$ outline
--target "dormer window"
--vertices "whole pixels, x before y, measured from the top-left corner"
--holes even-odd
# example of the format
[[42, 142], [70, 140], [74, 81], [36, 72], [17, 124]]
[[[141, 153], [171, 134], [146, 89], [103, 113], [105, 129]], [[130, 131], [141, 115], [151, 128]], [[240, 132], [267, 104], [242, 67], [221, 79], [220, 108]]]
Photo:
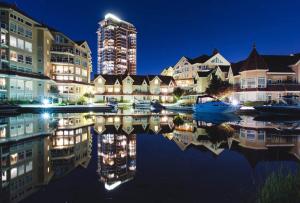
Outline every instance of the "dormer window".
[[155, 79], [154, 83], [157, 84], [159, 83], [158, 79]]

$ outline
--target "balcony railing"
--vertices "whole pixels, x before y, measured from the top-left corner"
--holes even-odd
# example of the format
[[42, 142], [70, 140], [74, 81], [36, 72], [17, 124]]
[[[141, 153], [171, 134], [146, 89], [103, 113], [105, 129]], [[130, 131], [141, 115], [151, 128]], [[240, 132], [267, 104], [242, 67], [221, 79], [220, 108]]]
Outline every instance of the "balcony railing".
[[74, 61], [71, 57], [71, 59], [57, 58], [51, 58], [51, 62], [58, 63], [63, 63], [74, 64]]
[[240, 85], [234, 85], [233, 88], [234, 91], [269, 91], [300, 91], [300, 84], [298, 83], [294, 83], [295, 82], [291, 83], [276, 83], [268, 84], [265, 86], [259, 87], [247, 88], [249, 87], [241, 88]]
[[74, 53], [74, 52], [73, 48], [67, 47], [55, 47], [55, 46], [51, 48], [52, 53], [53, 52], [68, 53], [73, 55]]

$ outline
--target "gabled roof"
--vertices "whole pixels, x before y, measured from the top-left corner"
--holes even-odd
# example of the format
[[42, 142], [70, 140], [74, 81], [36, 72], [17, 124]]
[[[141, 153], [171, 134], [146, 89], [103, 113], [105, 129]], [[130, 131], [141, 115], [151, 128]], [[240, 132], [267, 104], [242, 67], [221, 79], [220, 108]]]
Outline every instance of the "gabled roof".
[[232, 71], [234, 76], [240, 74], [238, 73], [242, 71], [253, 70], [267, 70], [268, 72], [272, 72], [277, 73], [275, 72], [286, 73], [292, 73], [294, 72], [290, 66], [296, 64], [300, 59], [300, 54], [286, 55], [259, 55], [256, 50], [255, 47], [247, 59], [236, 63], [232, 63], [231, 66]]
[[174, 85], [175, 83], [176, 85], [174, 78], [170, 76], [164, 76], [160, 75], [158, 76], [162, 82], [163, 85], [169, 85], [172, 81]]
[[230, 67], [231, 66], [222, 65], [217, 66], [219, 67], [222, 72], [228, 72]]
[[149, 84], [149, 81], [147, 76], [141, 75], [130, 75], [130, 76], [133, 80], [133, 82], [134, 80], [133, 85], [142, 85], [145, 80], [146, 84]]
[[262, 55], [262, 56], [266, 62], [269, 69], [269, 72], [294, 72], [290, 66], [296, 64], [300, 59], [300, 53], [299, 55], [295, 54], [297, 55]]
[[94, 80], [100, 76], [104, 78], [105, 80], [105, 84], [108, 85], [114, 85], [118, 80], [120, 84], [121, 84], [124, 79], [129, 76], [130, 77], [134, 80], [133, 85], [142, 85], [144, 81], [149, 85], [149, 81], [151, 81], [156, 77], [161, 80], [161, 84], [164, 85], [169, 85], [172, 81], [174, 85], [176, 83], [173, 77], [169, 76], [153, 75], [111, 75], [99, 74], [101, 75], [96, 75], [94, 76]]
[[193, 59], [188, 59], [188, 61], [192, 64], [199, 63], [203, 63], [210, 59], [212, 56], [204, 55], [200, 55], [202, 56], [199, 56]]
[[231, 69], [234, 77], [235, 76], [239, 75], [239, 73], [245, 61], [240, 61], [236, 63], [231, 63]]
[[254, 46], [250, 54], [243, 64], [240, 71], [255, 70], [266, 70], [268, 69], [267, 64], [264, 59], [257, 51], [255, 47]]
[[122, 75], [98, 75], [104, 78], [105, 80], [105, 84], [108, 85], [114, 85], [118, 80], [121, 85], [122, 81]]

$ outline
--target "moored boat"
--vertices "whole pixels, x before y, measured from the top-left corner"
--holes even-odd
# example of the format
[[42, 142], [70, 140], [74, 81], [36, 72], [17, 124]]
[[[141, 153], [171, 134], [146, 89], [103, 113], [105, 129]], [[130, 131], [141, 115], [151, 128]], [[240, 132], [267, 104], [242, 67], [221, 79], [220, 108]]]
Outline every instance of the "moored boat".
[[21, 107], [17, 105], [7, 104], [4, 103], [0, 104], [0, 113], [17, 113], [17, 112]]
[[239, 110], [240, 106], [236, 103], [232, 103], [225, 102], [211, 96], [207, 95], [202, 95], [204, 96], [198, 96], [196, 102], [193, 107], [193, 110], [198, 113], [200, 112], [207, 113], [233, 113]]
[[291, 116], [298, 115], [300, 112], [300, 103], [298, 99], [298, 96], [294, 95], [287, 95], [289, 96], [285, 96], [281, 97], [277, 103], [274, 103], [266, 105], [257, 106], [253, 107], [261, 114], [268, 115], [280, 115]]

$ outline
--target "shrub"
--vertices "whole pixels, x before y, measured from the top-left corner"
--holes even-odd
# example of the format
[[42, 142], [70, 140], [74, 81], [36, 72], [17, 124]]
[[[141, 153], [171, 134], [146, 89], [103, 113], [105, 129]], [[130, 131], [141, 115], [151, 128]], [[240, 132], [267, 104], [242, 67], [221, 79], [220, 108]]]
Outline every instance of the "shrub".
[[290, 172], [284, 173], [282, 169], [278, 170], [280, 171], [274, 172], [267, 178], [260, 191], [258, 195], [258, 202], [263, 203], [282, 203], [284, 202], [295, 203], [299, 202], [300, 198], [300, 186], [299, 182], [300, 178], [300, 174], [299, 170], [295, 175]]

